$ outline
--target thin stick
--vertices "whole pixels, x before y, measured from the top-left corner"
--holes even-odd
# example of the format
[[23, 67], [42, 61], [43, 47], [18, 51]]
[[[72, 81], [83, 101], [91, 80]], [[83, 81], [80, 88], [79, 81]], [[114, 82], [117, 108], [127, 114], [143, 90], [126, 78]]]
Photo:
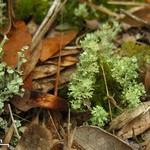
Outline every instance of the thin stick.
[[10, 114], [12, 121], [14, 129], [19, 140], [21, 137], [22, 136], [20, 136], [17, 128], [15, 123], [16, 121], [14, 119], [11, 108], [11, 107], [9, 103], [8, 106]]
[[132, 14], [122, 9], [121, 8], [121, 12], [135, 21], [141, 24], [142, 25], [143, 25], [149, 29], [150, 29], [150, 24], [147, 22]]
[[[43, 24], [46, 24], [43, 26], [42, 24], [43, 28], [41, 27], [40, 26], [40, 31], [38, 31], [39, 33], [35, 38], [34, 36], [34, 41], [33, 39], [30, 49], [31, 54], [32, 52], [37, 45], [41, 40], [52, 24], [56, 18], [56, 17], [61, 9], [67, 1], [68, 0], [64, 0], [63, 4], [62, 2], [61, 4], [60, 0], [56, 0], [57, 2], [57, 6], [56, 4], [55, 9], [53, 15], [49, 18], [48, 19], [47, 23], [45, 20]], [[47, 21], [47, 18], [46, 19]]]
[[113, 12], [107, 8], [106, 8], [102, 6], [98, 6], [90, 2], [86, 2], [85, 0], [78, 0], [85, 3], [87, 4], [85, 5], [89, 5], [88, 6], [100, 11], [107, 14], [108, 15], [114, 17], [118, 18], [116, 19], [120, 18], [120, 14], [119, 16], [118, 14]]
[[[57, 96], [58, 91], [58, 87], [60, 75], [61, 59], [62, 51], [63, 34], [61, 32], [61, 40], [59, 50], [59, 55], [57, 69], [56, 78], [54, 90], [54, 95]], [[63, 4], [64, 2], [64, 5], [67, 1], [68, 0], [64, 0]], [[62, 17], [64, 16], [62, 15], [61, 15]], [[63, 20], [63, 18], [60, 19]]]
[[61, 40], [59, 54], [58, 61], [57, 70], [55, 84], [54, 91], [54, 95], [57, 96], [58, 92], [58, 87], [60, 75], [61, 59], [62, 52], [62, 48], [61, 44], [62, 46], [63, 34], [61, 34]]
[[49, 10], [46, 16], [38, 29], [34, 35], [32, 39], [32, 43], [34, 43], [37, 38], [37, 37], [40, 33], [44, 27], [45, 26], [52, 15], [56, 8], [58, 8], [59, 4], [60, 4], [60, 0], [55, 0]]
[[[111, 96], [109, 94], [107, 82], [105, 73], [102, 63], [100, 63], [100, 66], [102, 70], [104, 80], [106, 91], [107, 97]], [[113, 118], [112, 119], [112, 115], [111, 104], [109, 98], [108, 99], [108, 103], [110, 116], [111, 122]]]
[[2, 146], [3, 145], [1, 149], [0, 150], [8, 150], [8, 148], [10, 145], [9, 144], [13, 135], [14, 129], [13, 123], [12, 123], [7, 132], [5, 136], [5, 138], [3, 142], [3, 144], [1, 143]]
[[132, 6], [150, 6], [146, 3], [138, 2], [132, 2], [118, 1], [111, 1], [107, 2], [108, 4], [119, 5]]
[[51, 120], [57, 134], [60, 140], [62, 139], [56, 127], [52, 117], [49, 111], [47, 110], [49, 116]]

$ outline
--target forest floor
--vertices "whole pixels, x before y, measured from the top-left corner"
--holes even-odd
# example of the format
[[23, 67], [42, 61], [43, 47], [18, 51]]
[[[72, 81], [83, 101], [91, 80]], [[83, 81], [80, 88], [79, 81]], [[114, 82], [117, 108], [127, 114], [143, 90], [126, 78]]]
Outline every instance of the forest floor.
[[[22, 77], [24, 85], [25, 92], [23, 97], [15, 95], [11, 100], [5, 102], [4, 110], [0, 118], [0, 149], [4, 150], [8, 149], [13, 150], [75, 150], [138, 150], [150, 150], [150, 103], [149, 98], [150, 90], [150, 1], [142, 2], [121, 2], [109, 1], [105, 2], [103, 6], [95, 2], [80, 0], [75, 2], [55, 0], [50, 6], [46, 15], [40, 23], [36, 22], [32, 15], [27, 20], [23, 19], [15, 19], [12, 15], [13, 9], [8, 1], [7, 3], [8, 21], [0, 28], [1, 42], [5, 34], [9, 40], [3, 45], [4, 57], [1, 61], [6, 62], [8, 66], [12, 66], [17, 69], [18, 63], [18, 52], [25, 46], [29, 46], [25, 52], [24, 56], [27, 61], [22, 68], [23, 73]], [[96, 81], [104, 81], [102, 91], [94, 92], [95, 96], [90, 102], [82, 100], [82, 109], [73, 112], [71, 99], [68, 95], [68, 88], [71, 76], [77, 72], [81, 57], [84, 52], [84, 48], [80, 41], [83, 41], [88, 33], [90, 37], [96, 31], [103, 31], [103, 24], [107, 23], [110, 27], [110, 31], [115, 26], [114, 21], [119, 24], [119, 32], [112, 39], [114, 46], [113, 50], [116, 56], [119, 56], [121, 61], [125, 57], [136, 57], [138, 67], [136, 69], [139, 75], [135, 80], [143, 85], [145, 93], [140, 96], [140, 102], [135, 106], [130, 108], [124, 105], [120, 101], [120, 97], [115, 96], [122, 90], [114, 80], [107, 84], [105, 81], [111, 81], [105, 66], [100, 65], [102, 71], [101, 74], [102, 79]], [[98, 122], [101, 118], [91, 121], [93, 105], [100, 104], [106, 109], [108, 116], [107, 120], [103, 126], [98, 126]], [[107, 101], [102, 102], [92, 101], [96, 97]], [[132, 64], [129, 64], [127, 69], [131, 68]], [[76, 11], [75, 15], [69, 11]], [[87, 87], [88, 90], [89, 83], [85, 83]], [[85, 91], [81, 88], [81, 94]], [[128, 75], [128, 70], [124, 73]], [[82, 77], [79, 76], [79, 82]], [[81, 8], [78, 7], [82, 3]], [[103, 40], [103, 36], [99, 38]], [[134, 90], [139, 88], [136, 86]], [[87, 43], [88, 47], [91, 44]], [[78, 89], [81, 87], [75, 87]]]

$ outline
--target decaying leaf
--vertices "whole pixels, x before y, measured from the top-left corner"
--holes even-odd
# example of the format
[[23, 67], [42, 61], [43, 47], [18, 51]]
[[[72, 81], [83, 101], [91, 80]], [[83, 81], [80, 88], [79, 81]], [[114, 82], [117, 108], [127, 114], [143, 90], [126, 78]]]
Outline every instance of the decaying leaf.
[[46, 60], [56, 53], [61, 49], [75, 38], [78, 32], [73, 30], [71, 31], [59, 32], [55, 32], [54, 34], [47, 38], [43, 40], [42, 45], [43, 45], [42, 47], [42, 51], [40, 59], [42, 62]]
[[149, 129], [145, 131], [145, 132], [141, 134], [142, 140], [147, 141], [145, 140], [150, 140], [150, 127]]
[[125, 125], [117, 134], [117, 136], [124, 140], [125, 140], [132, 137], [136, 136], [142, 133], [148, 129], [150, 128], [150, 117], [149, 115], [150, 111], [148, 111], [144, 114], [142, 114], [137, 117]]
[[[134, 15], [144, 21], [148, 24], [150, 23], [150, 6], [146, 6], [141, 8], [140, 9], [133, 12], [131, 13]], [[119, 20], [123, 22], [124, 22], [132, 26], [133, 27], [138, 27], [142, 26], [140, 23], [135, 20], [133, 20], [133, 18], [128, 17], [130, 16], [126, 16], [122, 19]]]
[[15, 149], [18, 150], [51, 150], [51, 148], [53, 145], [52, 137], [52, 133], [45, 127], [41, 127], [43, 126], [36, 124], [32, 124], [30, 125], [29, 125], [23, 134], [21, 138], [18, 143], [18, 144]]
[[[66, 67], [69, 66], [76, 64], [78, 62], [79, 62], [78, 58], [74, 56], [75, 57], [71, 56], [65, 56], [61, 58], [61, 61], [60, 66]], [[45, 64], [58, 64], [58, 58], [55, 58], [48, 60], [43, 63]]]
[[35, 90], [28, 91], [26, 90], [24, 95], [22, 99], [20, 96], [16, 96], [12, 99], [11, 103], [17, 108], [23, 111], [26, 111], [32, 108], [36, 107], [40, 107], [45, 108], [52, 109], [67, 110], [68, 106], [68, 105], [67, 101], [59, 97], [55, 96], [51, 94], [46, 93]]
[[[71, 56], [69, 55], [75, 55], [80, 53], [80, 50], [73, 48], [75, 49], [62, 49], [61, 52], [61, 56], [69, 56], [67, 55]], [[59, 57], [60, 53], [58, 51], [56, 54], [51, 57], [52, 58], [54, 58]]]
[[[32, 77], [33, 79], [37, 79], [47, 77], [52, 75], [56, 73], [57, 71], [57, 65], [39, 65], [41, 66], [36, 66], [32, 72]], [[60, 67], [60, 70], [64, 69], [64, 67]]]
[[149, 140], [146, 146], [146, 149], [144, 150], [150, 150], [150, 140]]
[[[31, 42], [31, 35], [28, 30], [27, 27], [23, 21], [20, 21], [16, 22], [16, 28], [11, 28], [11, 29], [8, 35], [7, 36], [9, 40], [5, 43], [3, 47], [4, 53], [4, 58], [1, 60], [6, 62], [8, 66], [12, 66], [16, 68], [18, 65], [18, 56], [17, 52], [21, 50], [24, 46], [30, 46]], [[26, 52], [25, 50], [25, 58], [27, 58], [29, 51], [28, 49]]]
[[119, 139], [113, 135], [105, 131], [100, 128], [92, 126], [84, 126], [77, 128], [77, 129], [75, 133], [74, 140], [77, 145], [78, 146], [86, 150], [133, 150], [132, 148], [123, 141]]
[[23, 84], [24, 82], [23, 87], [23, 88], [27, 90], [31, 90], [33, 86], [32, 81], [32, 74], [30, 74], [25, 78]]
[[[47, 78], [43, 78], [36, 80], [33, 81], [33, 89], [39, 90], [45, 92], [47, 92], [53, 89], [55, 84], [56, 76], [57, 75], [53, 75], [53, 76]], [[76, 66], [71, 66], [67, 68], [63, 70], [62, 69], [59, 79], [59, 88], [63, 87], [61, 86], [67, 84], [69, 81], [71, 75], [75, 72], [76, 68]]]
[[40, 42], [34, 49], [32, 53], [31, 53], [29, 58], [27, 62], [27, 66], [24, 71], [24, 76], [23, 77], [24, 79], [29, 75], [36, 65], [40, 57], [41, 53], [42, 42]]
[[140, 104], [139, 105], [139, 106], [135, 108], [131, 108], [126, 110], [120, 115], [114, 119], [112, 121], [110, 124], [109, 130], [111, 131], [115, 129], [119, 129], [121, 128], [126, 124], [131, 121], [135, 118], [142, 114], [143, 114], [150, 110], [150, 101], [146, 102], [144, 102]]

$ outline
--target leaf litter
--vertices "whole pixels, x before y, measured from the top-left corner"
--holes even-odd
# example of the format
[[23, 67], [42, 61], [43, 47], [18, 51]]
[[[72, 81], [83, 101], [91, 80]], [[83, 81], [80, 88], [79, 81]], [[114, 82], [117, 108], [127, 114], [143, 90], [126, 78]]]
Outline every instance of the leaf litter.
[[[69, 144], [72, 143], [72, 149], [85, 149], [120, 150], [136, 149], [149, 150], [150, 146], [149, 132], [150, 126], [150, 105], [149, 101], [143, 102], [137, 107], [133, 109], [127, 109], [120, 115], [111, 121], [108, 130], [102, 130], [101, 128], [90, 126], [84, 126], [74, 129], [73, 126], [83, 123], [78, 123], [80, 117], [82, 121], [85, 112], [74, 118], [70, 118], [72, 123], [72, 128], [70, 125], [70, 120], [63, 120], [63, 124], [67, 122], [67, 130], [64, 131], [60, 122], [63, 118], [62, 114], [56, 112], [57, 110], [53, 111], [54, 109], [63, 110], [66, 114], [68, 107], [68, 102], [64, 99], [48, 92], [55, 88], [56, 74], [58, 70], [58, 63], [60, 66], [60, 71], [58, 88], [66, 87], [69, 81], [69, 77], [76, 71], [76, 63], [80, 60], [78, 59], [81, 49], [76, 45], [71, 45], [72, 41], [78, 39], [77, 34], [80, 33], [76, 30], [73, 30], [61, 32], [55, 31], [48, 33], [48, 29], [44, 26], [39, 38], [41, 42], [37, 42], [33, 43], [32, 36], [33, 32], [29, 33], [27, 27], [23, 21], [19, 21], [14, 24], [16, 24], [16, 30], [12, 27], [7, 29], [9, 41], [4, 48], [4, 52], [6, 56], [3, 61], [7, 62], [8, 65], [16, 67], [17, 65], [17, 59], [16, 54], [24, 45], [28, 45], [29, 49], [25, 55], [27, 60], [28, 60], [24, 69], [24, 75], [23, 77], [25, 85], [30, 85], [25, 87], [26, 91], [24, 98], [14, 96], [11, 102], [17, 108], [22, 111], [27, 111], [34, 108], [39, 107], [45, 112], [44, 108], [49, 109], [56, 114], [52, 122], [51, 117], [46, 118], [51, 121], [56, 135], [59, 140], [56, 144], [56, 149], [62, 148], [62, 145], [70, 148]], [[119, 21], [121, 22], [124, 33], [122, 33], [122, 38], [124, 35], [124, 39], [130, 41], [131, 39], [130, 30], [134, 31], [132, 38], [135, 42], [148, 45], [150, 44], [149, 37], [149, 17], [149, 6], [144, 6], [133, 12], [122, 10], [119, 15], [108, 11], [103, 11], [103, 8], [88, 3], [89, 6], [94, 7], [104, 13], [108, 14], [117, 18], [120, 17]], [[54, 138], [51, 131], [46, 127], [31, 122], [23, 134], [17, 146], [18, 150], [31, 149], [37, 149], [39, 145], [41, 150], [44, 149], [52, 149]], [[146, 88], [149, 89], [149, 74], [146, 74], [147, 79], [145, 82]], [[141, 143], [133, 139], [139, 136], [140, 134], [144, 141]], [[140, 39], [133, 35], [136, 31], [140, 33]], [[54, 17], [56, 18], [57, 11], [54, 9]], [[115, 136], [106, 131], [111, 131], [117, 135]], [[52, 19], [48, 26], [50, 27], [54, 20]], [[117, 42], [120, 43], [123, 38], [117, 40]], [[59, 130], [62, 137], [61, 139], [58, 134]], [[59, 12], [62, 7], [59, 6], [54, 6], [59, 8]], [[71, 137], [71, 139], [66, 139], [65, 136]], [[61, 60], [60, 65], [58, 62], [61, 56]], [[96, 27], [89, 27], [93, 30]], [[123, 13], [124, 18], [120, 18]], [[9, 49], [13, 49], [10, 54]], [[59, 5], [63, 5], [66, 3], [61, 3]], [[38, 142], [42, 139], [42, 143]], [[148, 138], [143, 138], [147, 135]], [[51, 19], [52, 15], [48, 17]], [[48, 36], [45, 36], [46, 32]], [[13, 131], [7, 131], [11, 133]], [[73, 144], [71, 140], [74, 140]], [[138, 31], [142, 31], [142, 33]]]

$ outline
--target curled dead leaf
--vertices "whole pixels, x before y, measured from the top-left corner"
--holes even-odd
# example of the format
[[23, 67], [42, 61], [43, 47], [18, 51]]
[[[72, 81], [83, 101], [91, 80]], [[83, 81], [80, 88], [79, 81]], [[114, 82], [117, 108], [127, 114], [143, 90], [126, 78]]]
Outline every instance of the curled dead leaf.
[[27, 91], [26, 89], [24, 96], [22, 98], [19, 96], [14, 96], [14, 97], [11, 102], [14, 106], [20, 110], [25, 111], [26, 111], [32, 108], [39, 107], [50, 109], [58, 109], [63, 111], [68, 109], [68, 104], [66, 100], [57, 96], [54, 96], [54, 95], [39, 91], [35, 90], [33, 90]]

